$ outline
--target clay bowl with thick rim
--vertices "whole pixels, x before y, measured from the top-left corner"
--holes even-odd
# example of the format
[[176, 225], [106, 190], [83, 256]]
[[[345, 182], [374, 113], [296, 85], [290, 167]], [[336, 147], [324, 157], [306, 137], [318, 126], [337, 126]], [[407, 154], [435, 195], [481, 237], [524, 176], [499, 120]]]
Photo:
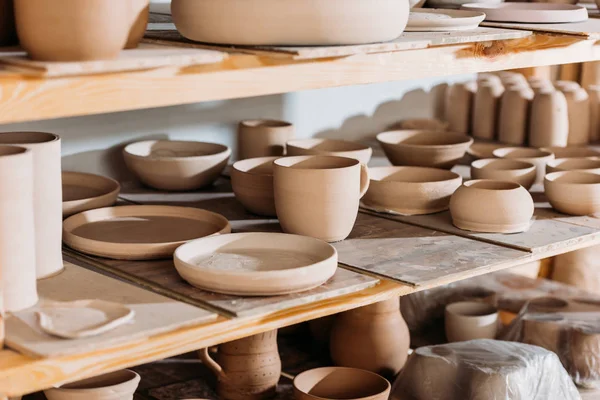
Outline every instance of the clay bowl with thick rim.
[[287, 294], [311, 289], [324, 283], [335, 274], [337, 266], [337, 251], [333, 246], [321, 240], [305, 236], [280, 233], [254, 233], [238, 233], [204, 238], [188, 242], [177, 249], [174, 254], [175, 266], [181, 277], [195, 287], [219, 293], [252, 296], [266, 296]]
[[600, 159], [592, 158], [560, 158], [558, 159], [552, 160], [547, 164], [546, 169], [547, 174], [555, 172], [566, 171], [580, 171], [593, 173], [600, 174]]
[[63, 218], [83, 211], [110, 206], [115, 204], [120, 190], [120, 186], [118, 182], [112, 179], [98, 175], [85, 173], [66, 171], [62, 171], [62, 208]]
[[377, 135], [377, 139], [390, 162], [394, 165], [417, 166], [449, 169], [456, 165], [463, 156], [474, 140], [466, 135], [444, 131], [410, 130], [395, 130], [381, 133]]
[[588, 147], [580, 146], [576, 146], [572, 147], [544, 147], [540, 150], [548, 151], [553, 153], [557, 159], [568, 158], [596, 157], [600, 157], [600, 152]]
[[123, 151], [125, 161], [129, 169], [145, 184], [156, 189], [178, 191], [195, 190], [212, 184], [220, 175], [227, 165], [231, 152], [228, 147], [220, 144], [203, 142], [187, 141], [150, 140], [132, 143], [126, 146]]
[[299, 139], [288, 141], [286, 144], [287, 156], [322, 155], [326, 155], [351, 158], [355, 159], [367, 165], [372, 157], [372, 149], [368, 146], [356, 142], [339, 140], [312, 138], [313, 139]]
[[351, 400], [387, 400], [390, 394], [391, 386], [387, 380], [379, 375], [372, 372], [360, 369], [341, 367], [324, 367], [305, 371], [296, 376], [293, 382], [294, 392], [294, 396], [296, 400], [338, 400], [342, 399]]
[[555, 159], [555, 155], [550, 151], [532, 148], [518, 147], [503, 147], [493, 151], [493, 155], [496, 157], [506, 159], [513, 159], [521, 161], [529, 162], [535, 165], [537, 173], [536, 182], [541, 183], [546, 172], [546, 166], [549, 161]]
[[230, 172], [232, 188], [236, 198], [247, 210], [255, 214], [265, 216], [276, 217], [273, 182], [273, 162], [280, 157], [260, 157], [247, 159], [235, 162], [232, 167]]
[[534, 211], [534, 202], [529, 192], [519, 184], [514, 182], [482, 179], [468, 181], [456, 190], [450, 201], [450, 211], [454, 225], [460, 229], [477, 232], [498, 233], [514, 233], [526, 231], [529, 227]]
[[48, 389], [43, 392], [48, 400], [115, 400], [132, 399], [140, 381], [140, 376], [135, 372], [131, 370], [121, 370], [72, 383], [56, 388]]
[[434, 168], [398, 166], [400, 167], [375, 167], [369, 169], [370, 177], [370, 183], [369, 188], [362, 200], [365, 207], [376, 211], [389, 212], [410, 215], [429, 214], [447, 210], [449, 206], [450, 197], [463, 181], [459, 174], [446, 170]]
[[536, 179], [536, 166], [530, 162], [508, 159], [499, 159], [489, 158], [474, 161], [471, 165], [471, 179], [489, 179], [516, 182], [528, 190], [532, 187]]
[[545, 193], [553, 208], [560, 212], [573, 215], [587, 215], [600, 212], [600, 175], [587, 172], [577, 171], [564, 171], [562, 172], [556, 172], [546, 175], [544, 182]]

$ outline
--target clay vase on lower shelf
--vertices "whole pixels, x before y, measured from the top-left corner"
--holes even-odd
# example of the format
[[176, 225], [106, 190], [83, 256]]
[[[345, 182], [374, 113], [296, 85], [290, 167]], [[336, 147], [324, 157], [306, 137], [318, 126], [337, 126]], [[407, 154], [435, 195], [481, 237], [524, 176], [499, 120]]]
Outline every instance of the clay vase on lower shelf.
[[499, 100], [505, 90], [501, 83], [496, 83], [492, 81], [488, 82], [479, 82], [477, 91], [474, 97], [474, 103], [472, 117], [472, 133], [473, 137], [478, 139], [493, 140], [496, 136], [498, 116]]
[[528, 125], [530, 104], [534, 97], [534, 93], [531, 88], [523, 86], [513, 86], [506, 89], [500, 100], [498, 123], [498, 142], [516, 145], [523, 145], [527, 140]]
[[250, 158], [281, 156], [285, 154], [285, 146], [288, 141], [294, 138], [294, 126], [289, 122], [273, 120], [247, 120], [239, 122], [237, 133], [237, 154], [238, 160], [242, 160]]
[[220, 400], [260, 400], [275, 397], [277, 385], [281, 374], [281, 364], [277, 344], [277, 329], [219, 345], [216, 360], [211, 359], [207, 348], [198, 352], [202, 362], [216, 374], [218, 379], [217, 390]]
[[566, 146], [567, 144], [569, 132], [569, 122], [567, 101], [563, 93], [552, 88], [543, 90], [536, 94], [532, 103], [529, 124], [529, 145], [533, 147]]
[[552, 280], [564, 283], [592, 293], [600, 293], [600, 245], [597, 245], [567, 253], [558, 255], [554, 258], [552, 272]]
[[448, 131], [465, 134], [470, 134], [471, 116], [474, 95], [477, 88], [477, 82], [469, 82], [467, 83], [458, 83], [450, 86], [447, 90], [445, 100], [445, 119], [448, 123]]
[[398, 297], [387, 300], [339, 314], [334, 323], [330, 338], [330, 351], [332, 359], [336, 365], [364, 369], [388, 377], [396, 375], [404, 365], [407, 359], [410, 340], [408, 328], [400, 312]]
[[590, 142], [590, 104], [589, 97], [585, 89], [578, 87], [563, 90], [567, 102], [569, 129], [567, 143], [569, 146], [578, 145], [584, 145]]

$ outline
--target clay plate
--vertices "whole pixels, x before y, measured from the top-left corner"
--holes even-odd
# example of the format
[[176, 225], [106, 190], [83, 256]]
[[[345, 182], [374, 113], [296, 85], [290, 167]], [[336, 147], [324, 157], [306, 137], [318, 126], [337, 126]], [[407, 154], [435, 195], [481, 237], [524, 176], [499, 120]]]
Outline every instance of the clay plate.
[[541, 3], [522, 3], [517, 3], [483, 4], [477, 3], [463, 4], [461, 8], [471, 11], [483, 12], [486, 16], [486, 21], [507, 22], [532, 23], [565, 23], [586, 21], [588, 18], [588, 13], [585, 7], [567, 4]]
[[324, 241], [304, 236], [279, 233], [237, 233], [194, 240], [181, 246], [175, 251], [174, 258], [175, 267], [182, 278], [194, 286], [210, 291], [228, 294], [254, 296], [266, 296], [293, 293], [311, 289], [324, 283], [335, 274], [337, 266], [337, 253], [334, 247]]
[[151, 206], [133, 205], [127, 206], [110, 207], [87, 211], [72, 216], [63, 221], [63, 240], [69, 247], [87, 254], [115, 259], [140, 260], [170, 258], [177, 247], [188, 241], [202, 237], [230, 232], [231, 228], [226, 218], [218, 214], [196, 208], [168, 206]]
[[461, 10], [429, 9], [421, 9], [417, 11], [411, 11], [405, 31], [448, 31], [471, 30], [477, 28], [481, 22], [485, 19], [485, 14], [481, 12], [476, 12]]
[[62, 202], [63, 218], [67, 217], [76, 213], [92, 209], [105, 207], [113, 205], [116, 201], [120, 190], [120, 186], [118, 182], [112, 179], [98, 175], [85, 173], [64, 171], [62, 173]]

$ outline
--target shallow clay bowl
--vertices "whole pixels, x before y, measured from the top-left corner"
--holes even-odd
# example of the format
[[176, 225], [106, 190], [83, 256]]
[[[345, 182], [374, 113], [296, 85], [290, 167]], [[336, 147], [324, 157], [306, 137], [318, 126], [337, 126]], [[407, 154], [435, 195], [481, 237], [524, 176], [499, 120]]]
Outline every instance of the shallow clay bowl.
[[496, 157], [506, 159], [512, 159], [522, 161], [529, 162], [535, 165], [537, 174], [536, 181], [541, 183], [546, 172], [546, 167], [547, 163], [555, 158], [554, 154], [550, 151], [532, 148], [518, 147], [503, 147], [493, 151], [493, 155]]
[[235, 162], [231, 170], [231, 183], [236, 199], [249, 211], [258, 215], [274, 217], [276, 216], [274, 197], [273, 180], [273, 162], [280, 157], [258, 157]]
[[366, 164], [370, 161], [372, 153], [372, 149], [365, 145], [355, 142], [339, 140], [321, 139], [299, 139], [286, 142], [287, 156], [320, 155], [327, 155], [352, 158]]
[[293, 382], [294, 392], [294, 396], [296, 400], [338, 400], [342, 399], [353, 400], [387, 400], [390, 394], [391, 386], [389, 382], [384, 378], [372, 372], [360, 369], [340, 367], [325, 367], [308, 370], [296, 376]]
[[58, 388], [48, 389], [43, 392], [48, 400], [87, 400], [94, 399], [109, 400], [132, 399], [135, 391], [139, 385], [140, 377], [136, 372], [129, 370], [122, 370], [64, 385]]
[[377, 135], [377, 140], [381, 145], [387, 157], [393, 165], [401, 165], [430, 167], [450, 169], [462, 158], [474, 140], [468, 136], [452, 132], [440, 131], [414, 130], [395, 130], [381, 133]]
[[130, 170], [135, 173], [144, 184], [157, 189], [166, 190], [181, 191], [198, 189], [212, 184], [220, 175], [227, 164], [231, 151], [228, 147], [220, 144], [190, 141], [151, 140], [133, 143], [128, 145], [124, 148], [124, 155], [125, 161]]
[[600, 157], [600, 152], [588, 147], [545, 147], [540, 150], [548, 151], [553, 153], [557, 159], [561, 158], [571, 158], [594, 157]]
[[600, 173], [600, 159], [588, 158], [564, 158], [552, 160], [547, 164], [546, 168], [546, 172], [548, 173], [564, 171], [581, 171], [593, 173]]
[[548, 174], [545, 178], [544, 183], [545, 193], [550, 203], [557, 211], [573, 215], [587, 215], [600, 212], [600, 175], [587, 172], [575, 171], [565, 171]]
[[481, 159], [494, 158], [493, 151], [494, 151], [500, 148], [506, 147], [506, 145], [504, 144], [488, 142], [484, 142], [476, 141], [471, 145], [467, 151], [467, 154], [476, 160]]
[[489, 179], [515, 182], [529, 190], [536, 180], [536, 166], [530, 162], [508, 159], [483, 159], [474, 161], [471, 165], [471, 179]]
[[196, 287], [214, 292], [237, 295], [256, 296], [278, 295], [303, 291], [319, 286], [333, 276], [337, 267], [337, 253], [334, 247], [323, 241], [310, 237], [280, 233], [239, 233], [209, 237], [192, 241], [181, 246], [174, 252], [174, 261], [177, 271], [183, 279]]
[[120, 186], [118, 182], [109, 178], [93, 174], [63, 171], [62, 174], [62, 202], [63, 218], [67, 217], [76, 213], [92, 209], [106, 207], [115, 204], [120, 190]]
[[400, 167], [375, 167], [369, 169], [370, 179], [370, 186], [362, 200], [365, 207], [378, 211], [396, 213], [408, 215], [429, 214], [439, 212], [448, 209], [450, 198], [453, 193], [462, 184], [462, 178], [456, 173], [442, 169], [419, 167]]

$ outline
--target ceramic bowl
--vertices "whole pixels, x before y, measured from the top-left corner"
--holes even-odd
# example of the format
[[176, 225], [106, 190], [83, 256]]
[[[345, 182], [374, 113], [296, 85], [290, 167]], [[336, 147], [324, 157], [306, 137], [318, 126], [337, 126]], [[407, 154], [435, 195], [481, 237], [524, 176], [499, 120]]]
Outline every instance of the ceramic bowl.
[[403, 165], [442, 168], [449, 169], [458, 163], [474, 140], [466, 135], [449, 132], [439, 131], [415, 130], [398, 130], [394, 131], [383, 132], [377, 135], [377, 139], [384, 151], [387, 157], [393, 165]]
[[545, 147], [540, 150], [551, 152], [558, 158], [571, 158], [594, 157], [600, 157], [600, 152], [588, 147]]
[[249, 211], [255, 214], [264, 216], [275, 217], [276, 215], [274, 198], [273, 177], [273, 162], [280, 157], [259, 157], [238, 161], [233, 164], [231, 171], [231, 183], [236, 199]]
[[120, 186], [118, 182], [112, 179], [102, 176], [91, 174], [76, 172], [62, 171], [62, 204], [63, 218], [67, 217], [76, 213], [92, 209], [105, 207], [115, 205], [120, 190]]
[[127, 41], [125, 45], [125, 49], [132, 49], [137, 48], [145, 33], [148, 23], [150, 10], [149, 9], [149, 0], [133, 0], [129, 2], [131, 6], [131, 25]]
[[325, 367], [308, 370], [296, 376], [293, 382], [294, 392], [294, 396], [296, 400], [337, 400], [341, 399], [362, 400], [387, 400], [390, 394], [391, 386], [389, 382], [384, 378], [372, 372], [360, 369], [340, 367]]
[[373, 210], [411, 215], [436, 213], [448, 209], [450, 198], [453, 193], [462, 184], [462, 178], [456, 173], [442, 169], [418, 167], [375, 167], [369, 169], [370, 177], [370, 183], [369, 188], [362, 200], [365, 206]]
[[533, 199], [527, 190], [515, 182], [481, 179], [468, 181], [456, 190], [450, 201], [450, 211], [452, 216], [453, 224], [460, 229], [479, 232], [500, 233], [514, 233], [526, 231], [529, 227], [534, 210]]
[[218, 178], [227, 164], [231, 151], [228, 147], [220, 144], [190, 141], [151, 140], [138, 142], [127, 145], [124, 149], [124, 156], [127, 166], [145, 184], [156, 189], [177, 191], [194, 190], [210, 185]]
[[466, 153], [475, 160], [481, 159], [494, 158], [493, 151], [507, 146], [505, 144], [479, 141], [475, 141], [469, 148]]
[[48, 400], [115, 400], [132, 399], [135, 391], [139, 385], [140, 377], [135, 371], [128, 370], [119, 371], [87, 379], [73, 383], [64, 385], [58, 388], [48, 389], [43, 392]]
[[532, 148], [518, 147], [504, 147], [492, 151], [495, 157], [507, 159], [513, 159], [521, 161], [529, 162], [535, 165], [537, 174], [536, 178], [536, 182], [541, 183], [545, 174], [547, 163], [555, 158], [554, 154], [550, 151]]
[[546, 172], [548, 173], [564, 171], [581, 171], [593, 173], [600, 173], [600, 159], [588, 158], [559, 158], [548, 162], [546, 168]]
[[545, 193], [552, 207], [561, 212], [573, 215], [587, 215], [600, 212], [600, 175], [587, 172], [575, 171], [564, 171], [562, 172], [555, 172], [547, 175], [544, 182]]
[[480, 339], [495, 339], [498, 330], [499, 320], [499, 315], [498, 311], [494, 306], [481, 302], [465, 301], [448, 304], [445, 309], [445, 326], [446, 336], [449, 342], [456, 342]]
[[487, 159], [482, 159], [474, 161], [471, 165], [471, 179], [489, 179], [516, 182], [529, 191], [536, 179], [536, 169], [535, 165], [529, 162], [509, 159], [496, 159], [491, 158]]
[[358, 160], [364, 164], [368, 164], [371, 158], [372, 153], [372, 149], [365, 145], [355, 142], [339, 140], [325, 139], [320, 139], [301, 139], [288, 141], [286, 144], [287, 156], [320, 155], [327, 155], [352, 158]]

